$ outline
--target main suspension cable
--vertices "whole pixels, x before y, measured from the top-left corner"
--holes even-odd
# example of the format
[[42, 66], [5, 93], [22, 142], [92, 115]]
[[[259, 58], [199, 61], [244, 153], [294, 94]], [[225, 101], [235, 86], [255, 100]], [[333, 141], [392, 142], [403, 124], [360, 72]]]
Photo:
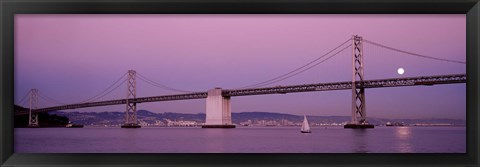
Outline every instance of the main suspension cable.
[[297, 75], [311, 69], [311, 68], [315, 67], [320, 64], [323, 63], [328, 60], [338, 55], [342, 52], [351, 47], [353, 45], [351, 44], [346, 47], [345, 47], [339, 51], [323, 60], [307, 68], [290, 75], [278, 80], [266, 83], [259, 85], [254, 86], [257, 87], [261, 87], [273, 84], [287, 79]]
[[144, 76], [139, 73], [137, 73], [139, 79], [148, 83], [151, 85], [162, 89], [167, 90], [178, 92], [190, 93], [194, 91], [192, 91], [184, 90], [172, 88], [156, 82]]
[[364, 42], [367, 43], [380, 47], [391, 50], [403, 53], [414, 56], [430, 59], [435, 60], [449, 62], [453, 63], [466, 64], [466, 62], [456, 60], [452, 60], [448, 59], [434, 57], [430, 56], [422, 55], [406, 51], [398, 49], [384, 45], [371, 41], [364, 39]]
[[[238, 89], [248, 88], [257, 87], [260, 85], [270, 85], [267, 83], [271, 83], [279, 82], [275, 80], [277, 80], [281, 81], [285, 79], [287, 79], [283, 77], [287, 76], [298, 71], [300, 71], [302, 72], [306, 70], [301, 71], [301, 70], [306, 67], [325, 57], [339, 48], [347, 43], [353, 39], [351, 38], [349, 38], [349, 39], [339, 45], [333, 49], [321, 56], [315, 59], [304, 65], [293, 70], [289, 72], [271, 79], [258, 83], [246, 86], [240, 88]], [[315, 66], [319, 64], [321, 64], [320, 63], [313, 65]], [[349, 47], [352, 45], [350, 44], [348, 47]], [[312, 68], [310, 67], [311, 68], [306, 68], [308, 69]], [[297, 72], [295, 75], [298, 74]], [[343, 48], [342, 52], [344, 50]], [[291, 77], [286, 77], [289, 78]], [[328, 57], [327, 59], [329, 59]], [[323, 60], [322, 62], [324, 62]]]
[[109, 94], [115, 90], [119, 87], [123, 85], [127, 80], [126, 78], [125, 80], [124, 80], [114, 88], [110, 90], [110, 91], [105, 94], [90, 101], [91, 102], [102, 98]]
[[24, 101], [26, 98], [27, 96], [28, 98], [28, 94], [29, 96], [31, 91], [29, 91], [24, 95], [23, 99], [22, 97], [21, 100], [16, 103], [19, 104], [19, 105], [25, 103]]
[[[127, 74], [128, 73], [124, 73], [121, 77], [112, 84], [106, 89], [98, 94], [94, 96], [80, 102], [81, 103], [90, 102], [99, 98], [96, 98], [100, 96], [103, 95], [102, 98], [104, 95], [104, 93], [111, 89], [111, 88], [124, 78]], [[118, 86], [113, 89], [114, 91], [117, 87], [118, 89]]]
[[49, 97], [49, 96], [44, 95], [39, 92], [38, 95], [40, 97], [45, 100], [50, 102], [54, 104], [60, 105], [64, 105], [65, 103], [59, 101]]

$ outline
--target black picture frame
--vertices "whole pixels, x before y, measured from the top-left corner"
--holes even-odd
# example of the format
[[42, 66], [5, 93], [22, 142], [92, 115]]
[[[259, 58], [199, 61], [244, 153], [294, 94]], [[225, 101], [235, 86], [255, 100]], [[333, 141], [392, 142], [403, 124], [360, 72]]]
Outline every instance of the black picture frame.
[[[387, 166], [478, 166], [480, 161], [478, 137], [480, 131], [479, 120], [479, 74], [480, 21], [480, 5], [478, 0], [438, 0], [434, 1], [422, 0], [247, 0], [243, 1], [235, 0], [41, 0], [37, 1], [29, 0], [2, 0], [0, 4], [1, 20], [0, 40], [1, 51], [0, 64], [1, 69], [0, 104], [1, 108], [0, 115], [0, 163], [4, 166], [247, 166]], [[466, 14], [467, 20], [467, 116], [467, 154], [462, 154], [18, 154], [14, 153], [13, 140], [14, 50], [14, 14]]]

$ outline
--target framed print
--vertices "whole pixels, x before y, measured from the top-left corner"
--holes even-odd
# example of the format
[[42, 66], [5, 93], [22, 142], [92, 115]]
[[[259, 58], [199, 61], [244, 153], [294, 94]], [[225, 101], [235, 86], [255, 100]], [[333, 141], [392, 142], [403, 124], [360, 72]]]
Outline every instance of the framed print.
[[2, 85], [2, 162], [5, 166], [28, 165], [170, 165], [188, 166], [205, 165], [402, 165], [478, 165], [478, 64], [478, 5], [477, 1], [413, 2], [405, 1], [375, 2], [353, 1], [271, 1], [249, 2], [221, 1], [147, 1], [143, 2], [117, 1], [94, 2], [86, 1], [33, 2], [29, 1], [2, 1]]

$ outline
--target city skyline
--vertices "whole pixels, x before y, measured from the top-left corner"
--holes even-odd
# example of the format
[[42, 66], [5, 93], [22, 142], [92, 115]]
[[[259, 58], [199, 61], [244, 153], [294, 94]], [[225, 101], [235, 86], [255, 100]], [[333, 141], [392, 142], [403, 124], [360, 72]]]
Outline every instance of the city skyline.
[[[354, 35], [359, 35], [366, 39], [416, 53], [441, 58], [464, 61], [466, 56], [465, 15], [274, 15], [16, 15], [15, 24], [15, 102], [19, 101], [32, 87], [53, 98], [66, 103], [74, 103], [90, 98], [106, 88], [127, 71], [133, 69], [157, 82], [177, 89], [204, 91], [218, 87], [233, 89], [265, 81], [292, 70], [319, 57]], [[365, 90], [368, 117], [405, 118], [442, 118], [465, 119], [466, 109], [466, 91], [465, 84], [369, 89]], [[339, 91], [313, 92], [281, 95], [266, 95], [232, 98], [232, 112], [262, 111], [306, 115], [337, 115], [348, 116], [351, 112], [351, 90]], [[466, 65], [431, 60], [408, 56], [371, 47], [365, 47], [365, 76], [367, 80], [389, 78], [465, 73]], [[351, 51], [347, 51], [297, 76], [268, 86], [347, 81], [351, 81]], [[158, 112], [205, 113], [205, 99], [169, 102], [141, 103], [136, 108]], [[178, 92], [165, 91], [139, 82], [137, 86], [137, 97], [173, 94]], [[76, 109], [70, 111], [125, 111], [125, 105], [119, 106]], [[124, 98], [126, 93], [125, 85], [101, 100]], [[396, 72], [399, 67], [405, 69], [405, 74], [400, 75]]]

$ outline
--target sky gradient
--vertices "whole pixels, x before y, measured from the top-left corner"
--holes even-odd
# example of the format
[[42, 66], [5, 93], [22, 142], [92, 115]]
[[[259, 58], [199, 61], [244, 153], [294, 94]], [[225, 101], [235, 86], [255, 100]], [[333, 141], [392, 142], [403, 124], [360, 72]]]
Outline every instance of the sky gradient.
[[[29, 15], [21, 14], [15, 16], [15, 102], [19, 101], [32, 88], [37, 88], [41, 94], [67, 104], [80, 102], [101, 92], [130, 69], [166, 86], [178, 89], [197, 91], [206, 91], [215, 87], [233, 89], [265, 81], [286, 73], [315, 59], [357, 34], [368, 40], [419, 54], [461, 61], [466, 61], [466, 27], [465, 15]], [[366, 89], [366, 108], [368, 117], [393, 118], [442, 118], [465, 119], [466, 107], [466, 84], [450, 84], [446, 85]], [[334, 115], [349, 116], [351, 112], [351, 90], [237, 97], [232, 97], [232, 112], [259, 111], [326, 116]], [[432, 60], [402, 54], [364, 44], [365, 79], [373, 79], [466, 73], [466, 65]], [[351, 49], [301, 74], [269, 86], [328, 82], [351, 81], [352, 73]], [[145, 109], [156, 112], [205, 113], [205, 99], [137, 104], [137, 109]], [[164, 95], [178, 93], [157, 88], [137, 79], [137, 97]], [[74, 111], [125, 111], [125, 105], [69, 110]], [[125, 84], [100, 100], [126, 98], [126, 84]], [[57, 104], [40, 100], [40, 107], [52, 106]], [[405, 75], [397, 74], [397, 68], [405, 68]]]

